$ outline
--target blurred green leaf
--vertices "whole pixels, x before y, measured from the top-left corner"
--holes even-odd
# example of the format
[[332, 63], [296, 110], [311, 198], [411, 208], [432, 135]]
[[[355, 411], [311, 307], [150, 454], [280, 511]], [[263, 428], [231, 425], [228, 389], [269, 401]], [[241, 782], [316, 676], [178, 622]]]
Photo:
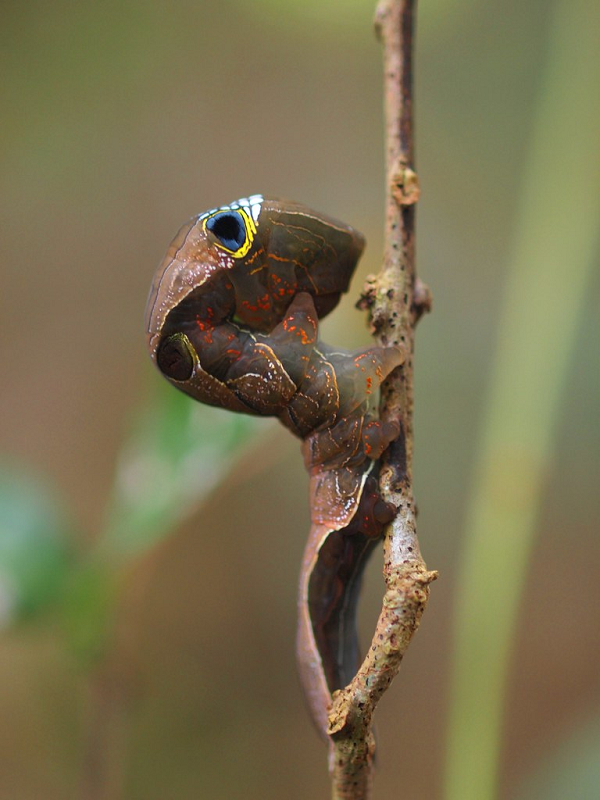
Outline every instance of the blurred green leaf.
[[515, 800], [573, 800], [588, 800], [597, 796], [600, 785], [600, 716], [591, 721], [588, 720], [574, 731], [552, 754], [545, 759], [532, 776], [525, 780], [520, 788], [515, 794]]
[[116, 607], [119, 599], [119, 577], [113, 565], [101, 560], [93, 559], [72, 572], [64, 591], [61, 606], [61, 622], [70, 650], [80, 664], [86, 667], [104, 656], [114, 629]]
[[140, 554], [164, 537], [210, 493], [227, 473], [242, 448], [252, 437], [257, 428], [257, 419], [200, 405], [164, 382], [157, 382], [157, 389], [149, 408], [141, 413], [130, 441], [125, 445], [119, 460], [106, 531], [101, 542], [101, 549], [115, 555], [130, 557]]
[[30, 474], [4, 465], [0, 467], [0, 626], [5, 626], [25, 618], [29, 618], [56, 598], [63, 585], [73, 561], [73, 553], [68, 523], [57, 499], [49, 487]]
[[594, 269], [600, 213], [598, 131], [600, 127], [600, 94], [597, 81], [589, 78], [600, 73], [600, 55], [594, 23], [598, 11], [585, 0], [558, 0], [553, 4], [545, 71], [534, 111], [531, 139], [524, 172], [496, 348], [467, 509], [464, 550], [457, 580], [458, 591], [445, 792], [446, 800], [492, 800], [498, 796], [498, 778], [508, 670], [537, 527], [543, 488], [555, 450], [556, 430], [587, 289]]

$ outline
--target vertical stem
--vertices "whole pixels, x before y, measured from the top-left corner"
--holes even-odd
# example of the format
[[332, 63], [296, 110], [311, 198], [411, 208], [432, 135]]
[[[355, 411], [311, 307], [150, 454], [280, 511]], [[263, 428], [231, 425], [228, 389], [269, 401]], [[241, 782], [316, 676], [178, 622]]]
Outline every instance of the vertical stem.
[[496, 355], [492, 371], [466, 521], [465, 550], [458, 581], [456, 635], [446, 771], [446, 800], [491, 800], [497, 796], [500, 752], [507, 674], [546, 476], [553, 456], [555, 429], [588, 279], [592, 271], [600, 211], [600, 150], [597, 143], [600, 126], [600, 50], [597, 39], [596, 9], [585, 0], [559, 0], [554, 5], [547, 64], [534, 115], [529, 158], [523, 176], [523, 188], [518, 210], [516, 234], [499, 325]]
[[386, 590], [376, 630], [364, 661], [350, 685], [334, 694], [329, 720], [329, 732], [333, 741], [333, 800], [366, 800], [370, 796], [374, 748], [372, 718], [375, 707], [397, 673], [406, 650], [419, 625], [429, 594], [429, 583], [438, 575], [427, 570], [420, 553], [416, 531], [414, 501], [412, 491], [413, 411], [413, 349], [415, 324], [429, 302], [427, 290], [415, 280], [414, 245], [414, 205], [418, 197], [418, 181], [412, 167], [413, 149], [412, 122], [412, 59], [414, 2], [410, 0], [384, 0], [377, 8], [376, 25], [383, 44], [386, 118], [386, 241], [382, 272], [367, 288], [361, 304], [370, 309], [373, 329], [380, 344], [401, 346], [406, 354], [406, 362], [390, 376], [382, 390], [382, 416], [399, 422], [401, 433], [382, 460], [380, 482], [383, 499], [396, 505], [398, 513], [386, 533], [384, 545], [384, 575]]
[[85, 747], [81, 789], [81, 800], [117, 800], [123, 793], [125, 740], [127, 704], [123, 691], [113, 670], [103, 663], [88, 677], [90, 717], [89, 729]]

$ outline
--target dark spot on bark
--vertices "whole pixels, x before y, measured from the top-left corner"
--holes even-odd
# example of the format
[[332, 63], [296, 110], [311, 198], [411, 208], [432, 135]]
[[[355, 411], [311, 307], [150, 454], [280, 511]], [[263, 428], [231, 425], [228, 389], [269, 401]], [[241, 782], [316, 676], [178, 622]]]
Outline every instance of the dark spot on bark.
[[406, 458], [406, 440], [404, 427], [401, 422], [400, 434], [389, 446], [389, 462], [393, 470], [393, 474], [392, 487], [393, 491], [399, 491], [406, 477], [406, 471], [407, 467]]

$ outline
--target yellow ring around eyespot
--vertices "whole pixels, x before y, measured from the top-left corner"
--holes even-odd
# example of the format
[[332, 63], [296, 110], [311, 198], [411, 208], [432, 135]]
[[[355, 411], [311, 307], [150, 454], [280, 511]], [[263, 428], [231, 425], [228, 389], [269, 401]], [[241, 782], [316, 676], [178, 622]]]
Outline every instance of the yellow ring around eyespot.
[[253, 219], [243, 207], [232, 209], [228, 207], [223, 207], [206, 217], [203, 221], [203, 229], [205, 233], [207, 232], [206, 223], [215, 216], [229, 210], [238, 212], [242, 217], [244, 223], [246, 238], [242, 246], [238, 249], [234, 251], [227, 248], [219, 242], [215, 241], [216, 246], [220, 249], [229, 254], [234, 258], [242, 258], [247, 254], [251, 247], [257, 230]]

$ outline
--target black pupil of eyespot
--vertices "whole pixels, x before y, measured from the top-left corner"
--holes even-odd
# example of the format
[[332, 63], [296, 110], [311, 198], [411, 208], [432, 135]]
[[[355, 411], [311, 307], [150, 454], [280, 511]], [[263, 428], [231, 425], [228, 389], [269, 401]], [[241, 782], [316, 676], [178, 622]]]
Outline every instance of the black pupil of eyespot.
[[234, 251], [240, 249], [244, 244], [246, 240], [246, 234], [244, 221], [240, 213], [235, 211], [227, 211], [215, 215], [207, 220], [206, 228], [214, 234], [227, 249]]

